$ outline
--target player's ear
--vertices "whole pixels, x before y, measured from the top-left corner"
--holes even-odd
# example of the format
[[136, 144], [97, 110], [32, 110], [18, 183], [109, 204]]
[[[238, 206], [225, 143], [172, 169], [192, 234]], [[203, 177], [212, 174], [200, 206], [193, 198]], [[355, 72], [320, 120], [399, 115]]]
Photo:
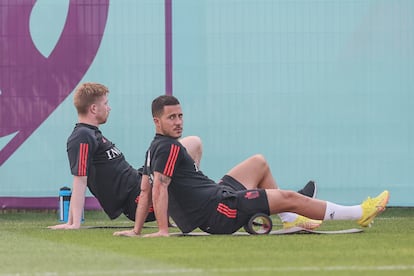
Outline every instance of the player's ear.
[[157, 128], [160, 124], [160, 119], [157, 117], [153, 117], [153, 121], [156, 127], [157, 125]]
[[93, 114], [96, 114], [97, 105], [95, 104], [91, 104], [89, 107], [89, 111]]

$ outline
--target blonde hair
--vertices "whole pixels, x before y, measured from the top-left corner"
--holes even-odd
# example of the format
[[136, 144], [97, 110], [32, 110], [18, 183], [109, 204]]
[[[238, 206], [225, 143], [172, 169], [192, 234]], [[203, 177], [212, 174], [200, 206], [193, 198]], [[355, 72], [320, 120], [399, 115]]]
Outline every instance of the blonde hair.
[[76, 90], [74, 94], [74, 106], [76, 107], [78, 114], [83, 114], [81, 115], [87, 114], [89, 108], [92, 104], [96, 103], [99, 98], [108, 94], [109, 92], [108, 88], [102, 84], [89, 82], [85, 83], [79, 85]]

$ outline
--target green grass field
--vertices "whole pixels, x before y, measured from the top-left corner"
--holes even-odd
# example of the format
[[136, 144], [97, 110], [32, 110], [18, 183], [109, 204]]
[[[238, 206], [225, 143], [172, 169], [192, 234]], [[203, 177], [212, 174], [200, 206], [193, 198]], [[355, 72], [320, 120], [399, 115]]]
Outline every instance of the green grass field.
[[[320, 275], [414, 275], [414, 208], [389, 208], [376, 219], [374, 226], [359, 234], [325, 235], [306, 234], [277, 236], [262, 235], [258, 236], [211, 236], [155, 238], [151, 239], [116, 237], [111, 234], [118, 229], [106, 228], [59, 231], [46, 229], [47, 225], [57, 224], [57, 215], [53, 213], [37, 212], [17, 212], [0, 214], [0, 276], [11, 275], [305, 275], [310, 273]], [[84, 226], [108, 226], [127, 227], [133, 224], [123, 217], [111, 222], [103, 212], [86, 212]], [[354, 222], [331, 222], [325, 222], [320, 229], [335, 230], [358, 227]], [[145, 231], [150, 232], [156, 229], [148, 227]], [[280, 222], [275, 218], [275, 224]]]

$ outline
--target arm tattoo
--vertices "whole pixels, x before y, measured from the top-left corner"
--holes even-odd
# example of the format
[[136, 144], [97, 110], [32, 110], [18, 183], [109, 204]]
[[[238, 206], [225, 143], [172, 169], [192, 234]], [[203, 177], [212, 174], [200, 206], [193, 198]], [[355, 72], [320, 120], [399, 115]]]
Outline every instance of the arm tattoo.
[[168, 177], [164, 175], [160, 174], [159, 177], [159, 181], [160, 179], [161, 184], [166, 185], [168, 185], [169, 184], [171, 179]]

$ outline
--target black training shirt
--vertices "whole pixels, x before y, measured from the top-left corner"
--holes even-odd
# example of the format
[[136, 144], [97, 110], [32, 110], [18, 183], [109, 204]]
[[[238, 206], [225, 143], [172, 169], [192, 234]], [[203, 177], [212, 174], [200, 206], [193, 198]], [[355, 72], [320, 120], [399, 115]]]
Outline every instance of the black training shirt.
[[92, 194], [97, 198], [107, 215], [112, 219], [117, 218], [122, 212], [130, 191], [134, 191], [138, 195], [141, 178], [137, 170], [131, 167], [120, 150], [113, 143], [103, 136], [101, 132], [96, 126], [81, 123], [77, 123], [67, 142], [67, 152], [72, 174], [76, 176], [87, 176], [87, 185]]
[[169, 214], [182, 232], [187, 233], [198, 227], [207, 220], [208, 216], [217, 205], [217, 194], [221, 192], [221, 187], [202, 173], [184, 147], [175, 139], [157, 134], [151, 144], [146, 154], [146, 159], [143, 174], [148, 175], [152, 183], [154, 170], [171, 178], [168, 192], [169, 198], [169, 204], [168, 208]]

